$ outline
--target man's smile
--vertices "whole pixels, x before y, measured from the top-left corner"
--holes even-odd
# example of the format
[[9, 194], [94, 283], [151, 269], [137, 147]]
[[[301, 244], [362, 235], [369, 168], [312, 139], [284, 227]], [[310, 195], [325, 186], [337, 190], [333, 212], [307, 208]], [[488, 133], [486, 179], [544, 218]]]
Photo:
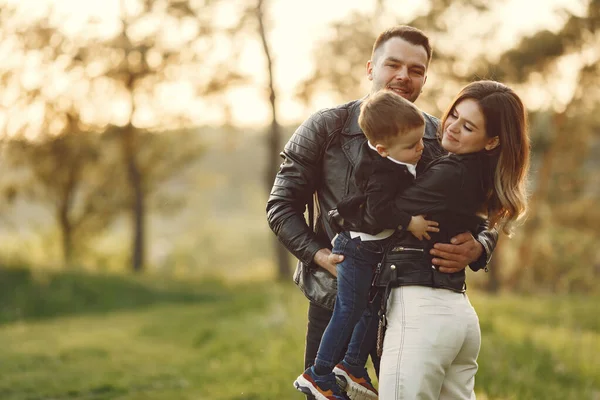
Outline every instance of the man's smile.
[[392, 91], [397, 94], [403, 97], [410, 95], [411, 91], [406, 88], [397, 86], [388, 85], [387, 88], [387, 89]]

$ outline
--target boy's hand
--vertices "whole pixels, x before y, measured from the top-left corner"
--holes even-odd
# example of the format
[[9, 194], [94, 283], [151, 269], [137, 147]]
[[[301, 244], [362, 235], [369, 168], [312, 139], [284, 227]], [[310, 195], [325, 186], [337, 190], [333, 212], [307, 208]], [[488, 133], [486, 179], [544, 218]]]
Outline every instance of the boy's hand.
[[438, 223], [434, 221], [426, 220], [422, 214], [417, 216], [413, 216], [407, 230], [411, 232], [414, 236], [420, 240], [423, 240], [423, 238], [430, 240], [431, 238], [427, 232], [439, 232]]

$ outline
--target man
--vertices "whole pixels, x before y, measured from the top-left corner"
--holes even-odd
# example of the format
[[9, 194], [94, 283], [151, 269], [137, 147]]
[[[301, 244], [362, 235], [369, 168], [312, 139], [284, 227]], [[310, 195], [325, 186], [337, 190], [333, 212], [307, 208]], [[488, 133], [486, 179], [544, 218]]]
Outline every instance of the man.
[[[286, 247], [300, 261], [293, 278], [309, 300], [308, 321], [305, 355], [305, 369], [313, 364], [323, 332], [331, 317], [336, 291], [336, 264], [342, 261], [342, 256], [331, 253], [331, 241], [335, 233], [326, 216], [346, 195], [357, 191], [353, 177], [354, 168], [360, 147], [366, 139], [358, 124], [361, 99], [315, 113], [300, 126], [287, 143], [283, 152], [284, 160], [276, 177], [267, 205], [267, 217], [271, 228]], [[432, 52], [428, 38], [420, 30], [407, 26], [399, 26], [383, 32], [376, 40], [371, 57], [366, 66], [367, 78], [372, 82], [371, 93], [384, 89], [391, 90], [413, 103], [418, 98], [426, 81], [428, 68]], [[468, 264], [474, 271], [483, 268], [488, 262], [497, 239], [496, 233], [482, 230], [476, 239], [469, 233], [460, 234], [449, 244], [438, 243], [432, 251], [433, 261], [441, 272], [451, 273], [463, 270]], [[441, 150], [436, 138], [438, 120], [423, 112], [426, 123], [424, 142], [426, 147], [422, 158], [417, 167], [417, 174]], [[309, 226], [303, 217], [307, 204], [309, 209]], [[379, 360], [371, 354], [377, 372]], [[311, 211], [314, 206], [315, 217]]]

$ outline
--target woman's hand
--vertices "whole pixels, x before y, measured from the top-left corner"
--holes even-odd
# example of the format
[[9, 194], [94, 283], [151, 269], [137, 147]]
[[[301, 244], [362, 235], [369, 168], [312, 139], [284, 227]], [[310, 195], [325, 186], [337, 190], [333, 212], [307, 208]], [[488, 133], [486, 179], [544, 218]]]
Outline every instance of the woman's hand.
[[454, 273], [465, 269], [469, 264], [478, 260], [484, 250], [482, 245], [472, 236], [470, 232], [466, 232], [458, 235], [451, 239], [451, 244], [445, 243], [436, 243], [430, 252], [434, 257], [432, 263], [437, 266], [440, 272], [449, 273]]
[[314, 262], [321, 267], [325, 269], [334, 276], [337, 277], [336, 265], [344, 260], [344, 255], [336, 254], [332, 253], [330, 249], [326, 248], [322, 248], [316, 253], [314, 257]]

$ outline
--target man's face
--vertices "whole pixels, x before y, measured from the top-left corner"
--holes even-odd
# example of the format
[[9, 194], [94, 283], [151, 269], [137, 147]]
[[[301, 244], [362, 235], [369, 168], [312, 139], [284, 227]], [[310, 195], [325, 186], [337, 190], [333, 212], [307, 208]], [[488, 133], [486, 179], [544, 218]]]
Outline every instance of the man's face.
[[418, 97], [426, 80], [427, 66], [427, 53], [424, 47], [412, 44], [399, 37], [393, 37], [383, 44], [375, 53], [373, 60], [368, 61], [367, 66], [367, 73], [368, 79], [372, 81], [372, 86], [371, 93], [384, 89], [391, 90], [413, 103]]

